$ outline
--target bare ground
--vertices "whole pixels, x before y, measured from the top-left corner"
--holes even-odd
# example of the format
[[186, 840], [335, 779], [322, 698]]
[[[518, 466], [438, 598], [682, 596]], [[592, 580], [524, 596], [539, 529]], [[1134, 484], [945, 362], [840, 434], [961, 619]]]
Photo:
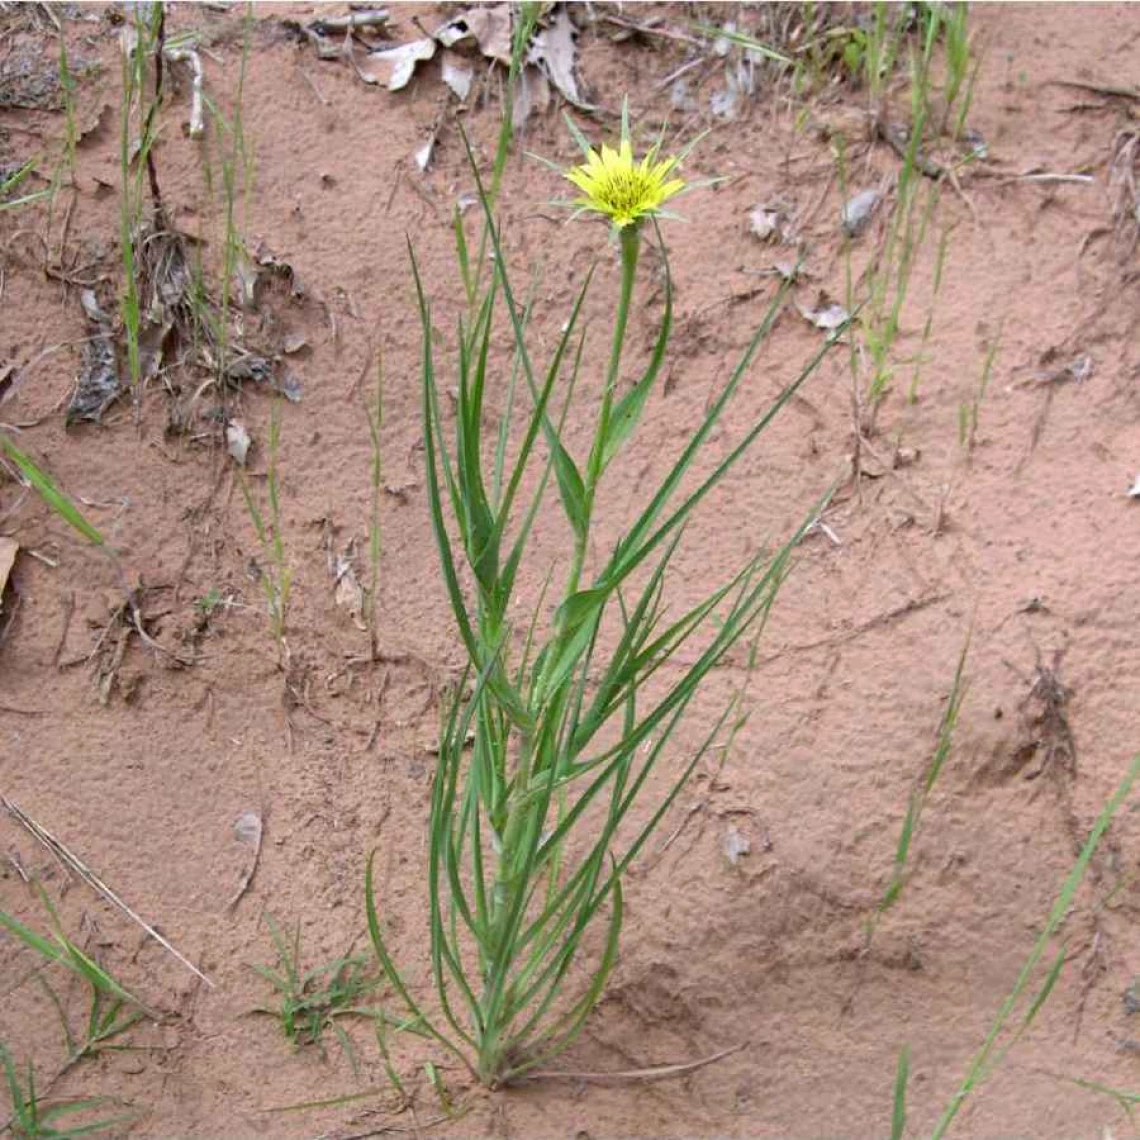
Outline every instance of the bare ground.
[[[0, 625], [0, 791], [77, 853], [212, 979], [210, 989], [60, 867], [13, 819], [3, 820], [2, 908], [40, 923], [19, 868], [43, 880], [71, 931], [166, 1017], [133, 1037], [146, 1051], [106, 1053], [66, 1072], [52, 1094], [120, 1096], [142, 1114], [128, 1133], [140, 1137], [350, 1136], [389, 1126], [422, 1136], [881, 1136], [888, 1132], [895, 1058], [912, 1047], [911, 1130], [929, 1131], [1012, 984], [1086, 833], [1140, 743], [1136, 504], [1126, 494], [1140, 467], [1136, 249], [1112, 179], [1112, 155], [1136, 125], [1137, 98], [1095, 90], [1133, 81], [1140, 14], [1126, 6], [1019, 5], [972, 12], [984, 59], [969, 120], [990, 151], [940, 201], [938, 225], [955, 224], [916, 403], [899, 383], [883, 406], [859, 484], [847, 477], [854, 448], [847, 354], [831, 356], [689, 533], [671, 590], [679, 603], [730, 572], [761, 543], [788, 534], [831, 481], [845, 479], [821, 532], [810, 536], [766, 630], [748, 688], [751, 717], [719, 767], [701, 773], [630, 880], [624, 949], [608, 998], [565, 1063], [578, 1071], [626, 1070], [745, 1048], [685, 1078], [661, 1082], [548, 1082], [485, 1095], [436, 1057], [461, 1119], [443, 1122], [416, 1043], [393, 1044], [416, 1107], [394, 1113], [375, 1046], [361, 1033], [358, 1077], [340, 1050], [290, 1052], [274, 1020], [249, 1014], [270, 995], [250, 964], [273, 961], [264, 915], [300, 925], [308, 963], [364, 948], [363, 865], [375, 849], [382, 909], [413, 983], [425, 984], [424, 837], [439, 689], [462, 662], [430, 538], [419, 437], [418, 328], [404, 238], [411, 234], [442, 328], [460, 310], [449, 217], [471, 182], [434, 63], [402, 93], [372, 88], [282, 32], [281, 18], [308, 19], [308, 6], [257, 6], [243, 105], [256, 173], [240, 226], [247, 243], [291, 264], [305, 296], [276, 288], [256, 332], [308, 341], [289, 361], [303, 395], [284, 410], [281, 452], [285, 546], [296, 575], [283, 677], [251, 565], [263, 558], [225, 451], [167, 431], [170, 397], [154, 384], [137, 427], [124, 401], [97, 427], [63, 425], [87, 330], [76, 286], [44, 274], [43, 208], [0, 216], [0, 363], [16, 366], [0, 397], [0, 417], [76, 497], [140, 580], [141, 621], [163, 653], [111, 621], [124, 597], [116, 569], [13, 483], [0, 483], [0, 528], [21, 543]], [[679, 310], [671, 369], [606, 494], [599, 545], [619, 535], [638, 495], [667, 464], [744, 345], [776, 286], [762, 271], [791, 254], [748, 233], [752, 207], [777, 200], [800, 222], [809, 274], [795, 298], [843, 297], [844, 271], [829, 130], [861, 121], [863, 95], [839, 88], [807, 110], [759, 97], [703, 140], [688, 171], [726, 181], [682, 202], [689, 222], [666, 227]], [[1127, 808], [1116, 822], [1064, 927], [1068, 967], [1032, 1030], [958, 1120], [960, 1136], [1102, 1137], [1127, 1126], [1112, 1101], [1058, 1080], [1057, 1074], [1137, 1089], [1137, 1029], [1124, 996], [1140, 965], [1132, 930], [1140, 824]], [[604, 282], [590, 301], [585, 393], [596, 391], [616, 278], [601, 226], [565, 222], [549, 201], [563, 193], [549, 169], [518, 156], [507, 168], [502, 212], [516, 274], [542, 268], [536, 328], [551, 344], [588, 264], [600, 255]], [[71, 54], [104, 64], [78, 86], [82, 139], [63, 248], [64, 275], [119, 289], [117, 33], [98, 8], [66, 24]], [[379, 660], [361, 665], [368, 639], [335, 602], [327, 556], [367, 530], [369, 439], [357, 382], [381, 347], [386, 369]], [[686, 61], [687, 43], [662, 36], [628, 39], [601, 20], [579, 38], [585, 85], [612, 112], [627, 89], [635, 118], [652, 130], [670, 111], [668, 76]], [[972, 629], [968, 691], [953, 751], [915, 840], [912, 879], [867, 946], [864, 928], [886, 884], [908, 795], [928, 756], [961, 648]], [[28, 974], [29, 953], [0, 938], [0, 1039], [50, 1077], [60, 1062], [58, 1022]], [[197, 144], [182, 135], [187, 87], [167, 105], [156, 161], [173, 224], [218, 246]], [[723, 454], [818, 346], [820, 333], [787, 308], [716, 444]], [[188, 5], [172, 10], [171, 26], [208, 32], [207, 85], [232, 97], [241, 49], [241, 13]], [[62, 133], [58, 111], [0, 106], [0, 159], [23, 160]], [[54, 67], [53, 31], [19, 9], [5, 12], [0, 61]], [[917, 350], [931, 292], [933, 249], [926, 249], [903, 315], [902, 355]], [[1000, 329], [1000, 347], [971, 453], [959, 445], [958, 418]], [[747, 675], [743, 657], [719, 673], [680, 744], [694, 743]], [[565, 164], [574, 146], [555, 107], [532, 120], [523, 147]], [[882, 143], [852, 147], [852, 181], [888, 186], [900, 160]], [[264, 473], [269, 397], [249, 384], [236, 404], [254, 439], [254, 482]], [[251, 859], [232, 827], [246, 810], [264, 816], [264, 848], [247, 894], [228, 909]], [[499, 122], [494, 99], [463, 116], [479, 154], [490, 155]], [[276, 1107], [374, 1089], [376, 1100], [287, 1114]], [[399, 39], [440, 15], [424, 5], [394, 11]], [[421, 175], [411, 156], [442, 123], [431, 169]], [[724, 855], [729, 826], [752, 845], [735, 866]], [[855, 246], [857, 267], [882, 236], [880, 218]], [[1093, 370], [1079, 382], [1056, 371], [1087, 353]], [[658, 310], [646, 304], [634, 334], [647, 347]], [[683, 138], [705, 125], [703, 114], [672, 116]], [[1024, 179], [1025, 174], [1091, 174], [1090, 182]], [[204, 622], [196, 598], [228, 599]], [[550, 526], [541, 553], [555, 558], [560, 535]], [[717, 66], [696, 89], [706, 108]]]

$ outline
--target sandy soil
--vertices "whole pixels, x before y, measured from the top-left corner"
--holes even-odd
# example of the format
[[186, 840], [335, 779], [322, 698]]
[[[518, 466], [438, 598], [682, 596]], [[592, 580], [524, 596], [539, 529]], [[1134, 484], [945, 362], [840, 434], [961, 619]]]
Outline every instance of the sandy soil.
[[[822, 531], [809, 537], [767, 629], [750, 680], [743, 656], [717, 673], [678, 747], [698, 741], [726, 696], [746, 685], [751, 717], [719, 767], [701, 772], [630, 879], [624, 949], [607, 999], [565, 1064], [576, 1070], [626, 1070], [743, 1049], [681, 1080], [541, 1083], [487, 1095], [435, 1056], [461, 1119], [442, 1122], [417, 1043], [394, 1040], [393, 1059], [415, 1097], [415, 1110], [395, 1114], [375, 1045], [360, 1031], [358, 1076], [339, 1049], [290, 1051], [275, 1020], [250, 1014], [271, 995], [251, 966], [274, 962], [265, 916], [300, 926], [306, 965], [365, 948], [363, 866], [374, 849], [385, 916], [413, 984], [425, 982], [424, 837], [440, 687], [462, 661], [436, 564], [425, 501], [418, 384], [419, 334], [404, 239], [410, 233], [443, 328], [462, 305], [451, 249], [450, 212], [472, 184], [435, 62], [399, 93], [362, 85], [345, 61], [322, 62], [281, 23], [310, 18], [311, 6], [257, 7], [242, 108], [256, 171], [240, 223], [245, 242], [291, 264], [304, 296], [278, 285], [245, 320], [250, 338], [307, 340], [287, 361], [303, 395], [284, 410], [280, 459], [285, 547], [296, 576], [283, 677], [254, 574], [262, 558], [230, 459], [207, 439], [167, 432], [172, 399], [153, 384], [137, 427], [125, 401], [95, 425], [63, 425], [87, 330], [75, 280], [95, 280], [109, 302], [120, 290], [117, 30], [98, 8], [65, 23], [72, 60], [103, 65], [80, 80], [76, 189], [61, 191], [47, 261], [60, 256], [71, 283], [44, 274], [44, 206], [0, 216], [1, 418], [75, 497], [121, 553], [157, 651], [111, 622], [123, 599], [115, 568], [12, 482], [0, 482], [0, 531], [21, 543], [0, 624], [0, 790], [84, 860], [212, 980], [210, 989], [59, 865], [11, 818], [1, 819], [0, 906], [43, 926], [20, 869], [42, 880], [72, 934], [165, 1016], [130, 1037], [143, 1051], [105, 1052], [62, 1075], [52, 1095], [116, 1095], [139, 1111], [132, 1138], [381, 1135], [543, 1137], [872, 1137], [888, 1133], [896, 1055], [911, 1047], [910, 1135], [928, 1133], [1009, 991], [1085, 835], [1140, 744], [1136, 510], [1127, 492], [1140, 467], [1135, 223], [1115, 227], [1114, 148], [1136, 135], [1136, 99], [1060, 84], [1119, 85], [1135, 80], [1140, 10], [1122, 6], [1017, 6], [972, 11], [983, 62], [969, 119], [990, 153], [942, 195], [935, 230], [954, 224], [917, 402], [890, 393], [856, 484], [847, 353], [830, 357], [688, 534], [670, 595], [681, 603], [790, 530], [832, 480], [844, 480]], [[689, 74], [700, 111], [671, 115], [681, 138], [712, 125], [688, 172], [725, 181], [683, 203], [689, 222], [666, 227], [679, 311], [670, 373], [606, 493], [597, 548], [614, 538], [733, 364], [776, 287], [768, 269], [794, 252], [749, 234], [749, 211], [775, 201], [798, 222], [809, 278], [794, 290], [799, 305], [844, 292], [839, 190], [827, 133], [856, 124], [849, 160], [858, 187], [891, 184], [898, 156], [857, 140], [864, 95], [839, 86], [804, 109], [766, 95], [742, 103], [735, 121], [704, 120], [724, 70], [716, 61]], [[1031, 1031], [958, 1119], [959, 1136], [1104, 1137], [1128, 1127], [1112, 1100], [1056, 1079], [1058, 1074], [1136, 1090], [1140, 1073], [1127, 990], [1140, 966], [1135, 934], [1140, 819], [1122, 811], [1064, 927], [1068, 967]], [[506, 171], [502, 211], [516, 273], [542, 268], [535, 328], [549, 345], [592, 258], [602, 257], [583, 391], [596, 391], [616, 284], [601, 225], [562, 222], [556, 176], [519, 156]], [[580, 36], [580, 72], [590, 94], [612, 112], [625, 92], [647, 133], [671, 112], [669, 76], [691, 56], [684, 38], [623, 38], [620, 25], [595, 21]], [[367, 532], [370, 442], [360, 394], [379, 348], [386, 364], [379, 661], [335, 594], [328, 559]], [[961, 648], [972, 629], [967, 695], [949, 759], [914, 842], [912, 878], [867, 945], [864, 929], [888, 880], [907, 799], [929, 756]], [[202, 178], [200, 144], [186, 138], [187, 74], [177, 70], [155, 158], [171, 220], [218, 255], [219, 217]], [[0, 937], [0, 1039], [49, 1078], [60, 1068], [60, 1028], [20, 946]], [[723, 455], [821, 341], [789, 305], [715, 444]], [[228, 107], [241, 59], [242, 13], [188, 5], [173, 10], [170, 27], [205, 33], [207, 85]], [[52, 74], [56, 33], [28, 8], [0, 14], [0, 92], [20, 67]], [[9, 165], [53, 145], [64, 129], [59, 110], [0, 105], [0, 160]], [[916, 353], [930, 302], [934, 242], [920, 256], [902, 324], [900, 359]], [[248, 384], [234, 405], [253, 436], [254, 488], [263, 487], [270, 396]], [[556, 105], [531, 119], [523, 147], [565, 164], [575, 152]], [[996, 337], [1001, 341], [971, 453], [959, 444], [958, 421]], [[251, 861], [233, 826], [245, 811], [264, 816], [264, 845], [249, 891], [228, 907]], [[490, 155], [499, 121], [493, 88], [462, 117], [480, 155]], [[398, 40], [439, 19], [439, 8], [396, 9]], [[373, 1089], [375, 1098], [296, 1113], [274, 1108]], [[647, 351], [658, 308], [639, 305], [634, 343]], [[857, 268], [883, 236], [880, 216], [854, 245]], [[438, 126], [433, 163], [422, 175], [411, 157]], [[730, 827], [752, 845], [734, 866], [724, 852]], [[1041, 379], [1087, 354], [1088, 376]], [[1090, 175], [1086, 181], [1017, 179], [1028, 172]], [[206, 621], [194, 603], [212, 592], [225, 601]], [[1063, 701], [1042, 701], [1042, 680], [1062, 685]], [[533, 599], [547, 567], [537, 564], [523, 590]], [[554, 557], [560, 535], [550, 527], [539, 556]], [[670, 8], [662, 27], [684, 29], [684, 11]], [[60, 983], [75, 1018], [83, 995]]]

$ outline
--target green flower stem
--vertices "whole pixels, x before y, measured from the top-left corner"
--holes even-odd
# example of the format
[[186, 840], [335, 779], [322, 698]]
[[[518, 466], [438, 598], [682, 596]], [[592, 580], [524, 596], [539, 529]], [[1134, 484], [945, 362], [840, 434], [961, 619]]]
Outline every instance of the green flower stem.
[[[505, 952], [517, 939], [518, 929], [533, 883], [533, 863], [549, 804], [550, 787], [535, 800], [535, 780], [545, 777], [553, 781], [559, 748], [556, 740], [527, 734], [520, 741], [515, 772], [510, 784], [505, 825], [499, 835], [495, 881], [490, 895], [491, 956], [485, 965], [481, 1003], [485, 1029], [481, 1038], [477, 1067], [483, 1079], [492, 1079], [503, 1067], [502, 1014], [517, 954]], [[637, 268], [640, 245], [640, 228], [636, 223], [620, 230], [621, 284], [609, 362], [598, 420], [584, 480], [584, 525], [577, 535], [566, 597], [578, 590], [582, 573], [595, 494], [604, 466], [605, 444], [609, 434]], [[565, 705], [571, 696], [569, 685], [555, 696], [546, 725], [561, 725]]]
[[566, 593], [570, 595], [578, 590], [585, 554], [596, 489], [602, 471], [605, 442], [608, 436], [615, 390], [619, 376], [620, 366], [640, 249], [640, 224], [636, 222], [619, 230], [622, 268], [621, 287], [610, 358], [596, 434], [588, 463], [585, 481], [585, 524], [576, 539], [570, 577]]

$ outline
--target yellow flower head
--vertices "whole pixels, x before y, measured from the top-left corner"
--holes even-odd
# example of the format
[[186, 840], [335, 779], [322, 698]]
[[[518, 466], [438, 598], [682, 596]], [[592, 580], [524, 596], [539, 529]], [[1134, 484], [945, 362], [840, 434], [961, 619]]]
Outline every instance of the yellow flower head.
[[639, 164], [634, 159], [627, 126], [623, 123], [623, 136], [616, 151], [603, 144], [600, 154], [592, 148], [586, 147], [586, 162], [567, 171], [564, 176], [584, 194], [573, 203], [584, 210], [600, 213], [609, 217], [616, 229], [638, 224], [643, 218], [659, 213], [664, 203], [677, 194], [686, 186], [683, 179], [670, 176], [679, 161], [676, 156], [657, 161], [657, 146], [653, 147]]

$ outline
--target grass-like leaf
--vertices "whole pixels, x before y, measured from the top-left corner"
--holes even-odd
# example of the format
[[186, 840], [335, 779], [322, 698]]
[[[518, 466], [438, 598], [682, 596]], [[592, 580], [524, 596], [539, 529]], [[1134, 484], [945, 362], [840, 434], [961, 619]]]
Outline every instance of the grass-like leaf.
[[1057, 983], [1065, 962], [1064, 947], [1058, 952], [1044, 978], [1037, 987], [1010, 1040], [999, 1049], [999, 1039], [1013, 1020], [1015, 1010], [1023, 995], [1029, 990], [1034, 973], [1051, 940], [1064, 921], [1094, 853], [1113, 818], [1127, 798], [1140, 771], [1140, 754], [1132, 760], [1128, 773], [1098, 817], [1073, 867], [1065, 881], [1043, 928], [1028, 956], [1012, 989], [1000, 1008], [982, 1045], [972, 1060], [964, 1078], [939, 1119], [932, 1133], [932, 1140], [940, 1140], [946, 1134], [965, 1101], [993, 1072], [1011, 1049], [1030, 1027]]
[[132, 1112], [109, 1117], [90, 1119], [96, 1111], [113, 1102], [110, 1098], [96, 1097], [64, 1101], [42, 1099], [36, 1091], [35, 1070], [31, 1061], [27, 1063], [26, 1078], [22, 1081], [13, 1056], [4, 1044], [0, 1042], [0, 1063], [11, 1108], [7, 1129], [11, 1134], [24, 1140], [66, 1140], [120, 1130], [136, 1118]]
[[104, 545], [104, 537], [83, 515], [68, 496], [61, 491], [51, 476], [40, 467], [4, 433], [0, 431], [0, 448], [49, 507], [86, 539], [96, 545]]

